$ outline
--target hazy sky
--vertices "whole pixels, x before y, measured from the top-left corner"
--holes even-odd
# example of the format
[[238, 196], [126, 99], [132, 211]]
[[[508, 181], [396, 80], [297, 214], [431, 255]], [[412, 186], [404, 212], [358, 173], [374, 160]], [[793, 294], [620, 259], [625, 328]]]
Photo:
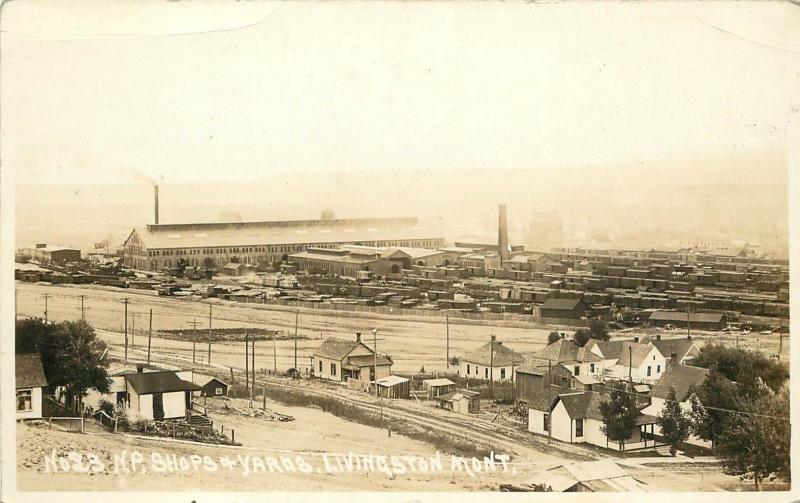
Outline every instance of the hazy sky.
[[2, 163], [15, 169], [18, 182], [89, 183], [162, 177], [167, 182], [256, 178], [287, 170], [487, 169], [632, 163], [678, 158], [700, 159], [765, 151], [785, 153], [787, 119], [800, 104], [800, 8], [788, 2], [499, 3], [189, 2], [48, 2], [30, 0], [5, 3], [2, 9]]

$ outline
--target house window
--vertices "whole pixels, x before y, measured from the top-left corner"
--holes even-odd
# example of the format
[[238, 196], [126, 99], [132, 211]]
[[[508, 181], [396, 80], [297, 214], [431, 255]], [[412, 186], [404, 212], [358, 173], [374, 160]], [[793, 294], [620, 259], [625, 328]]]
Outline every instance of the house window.
[[322, 373], [323, 369], [323, 363], [320, 359], [319, 364], [319, 372]]
[[467, 364], [466, 367], [466, 374], [469, 375], [470, 373], [470, 364]]
[[657, 365], [657, 373], [661, 373], [660, 365]]
[[579, 376], [580, 374], [580, 366], [575, 366], [574, 369], [574, 374], [575, 376]]
[[506, 375], [506, 369], [501, 367], [500, 374], [501, 379], [505, 379]]
[[595, 365], [594, 363], [590, 363], [590, 373], [594, 373], [595, 371]]
[[576, 419], [575, 422], [575, 436], [578, 437], [582, 437], [583, 435], [583, 419]]
[[489, 376], [489, 369], [487, 368], [485, 368], [485, 378], [488, 378]]
[[217, 387], [216, 389], [215, 387], [215, 394], [218, 395], [222, 395], [223, 393], [223, 389], [221, 387]]
[[336, 376], [336, 365], [335, 363], [331, 363], [330, 374], [332, 376]]
[[543, 416], [543, 429], [544, 431], [548, 431], [550, 430], [550, 426], [549, 422], [550, 418], [548, 413], [544, 413]]
[[32, 389], [27, 389], [25, 390], [17, 390], [17, 411], [23, 412], [24, 411], [32, 411]]
[[651, 376], [651, 366], [648, 366], [647, 369], [647, 375], [648, 377]]

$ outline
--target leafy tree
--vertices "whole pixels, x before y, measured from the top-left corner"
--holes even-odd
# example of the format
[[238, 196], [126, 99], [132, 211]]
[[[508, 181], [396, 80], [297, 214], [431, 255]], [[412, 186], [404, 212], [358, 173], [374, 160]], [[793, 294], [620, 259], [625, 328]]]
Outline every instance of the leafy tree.
[[773, 391], [778, 391], [789, 377], [789, 369], [785, 364], [771, 359], [758, 352], [728, 347], [722, 344], [710, 344], [703, 347], [693, 364], [705, 368], [713, 368], [722, 374], [730, 380], [740, 384], [745, 392], [751, 394], [759, 394], [760, 382], [764, 382]]
[[590, 332], [585, 329], [579, 329], [573, 334], [573, 339], [576, 344], [581, 347], [585, 346], [591, 338]]
[[556, 331], [551, 331], [548, 336], [548, 344], [551, 344], [561, 339], [561, 335]]
[[606, 324], [602, 320], [596, 319], [592, 319], [589, 323], [590, 338], [603, 341], [608, 341], [610, 338]]
[[668, 393], [666, 402], [660, 416], [657, 419], [657, 423], [661, 429], [662, 435], [667, 443], [670, 445], [670, 455], [675, 456], [677, 452], [677, 447], [689, 437], [691, 425], [691, 420], [689, 416], [685, 414], [676, 398], [676, 390], [671, 386]]
[[718, 372], [711, 371], [708, 377], [701, 386], [690, 391], [692, 410], [690, 414], [692, 421], [692, 432], [700, 438], [712, 442], [712, 446], [717, 443], [724, 428], [724, 421], [727, 417], [728, 412], [719, 409], [735, 410], [738, 405], [736, 385]]
[[740, 476], [743, 480], [752, 479], [756, 490], [760, 491], [764, 480], [780, 477], [788, 481], [790, 470], [790, 423], [788, 415], [789, 405], [789, 394], [784, 387], [782, 392], [776, 395], [767, 393], [755, 398], [748, 395], [743, 395], [738, 405], [741, 413], [729, 413], [724, 422], [723, 429], [714, 452], [722, 462], [724, 473]]
[[600, 404], [600, 411], [603, 418], [603, 422], [602, 431], [607, 435], [610, 440], [619, 442], [620, 448], [623, 453], [625, 448], [625, 440], [629, 438], [636, 425], [636, 421], [640, 415], [640, 411], [636, 406], [636, 402], [634, 396], [623, 389], [613, 389], [610, 394], [610, 399]]
[[75, 396], [81, 400], [89, 389], [95, 389], [100, 392], [109, 392], [110, 380], [107, 373], [108, 360], [102, 358], [107, 347], [105, 343], [98, 339], [92, 326], [85, 321], [65, 322], [54, 324], [46, 324], [40, 319], [17, 320], [15, 335], [15, 346], [18, 353], [38, 353], [41, 357], [44, 371], [49, 387], [64, 386], [68, 400]]

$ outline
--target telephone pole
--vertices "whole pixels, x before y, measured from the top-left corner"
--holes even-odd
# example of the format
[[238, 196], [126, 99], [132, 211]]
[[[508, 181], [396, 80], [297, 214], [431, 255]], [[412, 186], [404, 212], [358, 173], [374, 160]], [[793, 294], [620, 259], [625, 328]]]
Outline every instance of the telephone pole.
[[132, 311], [131, 315], [132, 319], [131, 338], [131, 347], [134, 348], [135, 346], [135, 325], [136, 313]]
[[255, 385], [256, 373], [255, 369], [256, 363], [255, 357], [256, 349], [255, 344], [256, 340], [255, 335], [252, 339], [251, 344], [252, 344], [250, 353], [251, 359], [250, 372], [251, 370], [251, 377], [250, 381], [251, 385], [251, 396], [250, 400], [252, 401], [254, 397], [255, 389]]
[[272, 334], [273, 352], [273, 373], [276, 377], [277, 375], [277, 353], [276, 346], [275, 333], [273, 330]]
[[150, 309], [149, 314], [149, 322], [148, 343], [147, 360], [148, 366], [150, 363], [151, 344], [152, 334], [152, 309]]
[[489, 376], [490, 382], [489, 384], [491, 392], [492, 399], [494, 399], [493, 386], [493, 366], [494, 348], [496, 337], [495, 335], [492, 335], [490, 339], [490, 363]]
[[128, 306], [129, 300], [126, 296], [122, 301], [124, 305], [124, 340], [125, 344], [124, 355], [124, 361], [127, 362], [128, 360]]
[[212, 329], [212, 305], [209, 305], [209, 315], [208, 338], [208, 355], [207, 364], [210, 365], [211, 363], [211, 351]]
[[193, 318], [193, 321], [191, 323], [187, 323], [187, 325], [191, 325], [192, 329], [192, 363], [195, 364], [196, 362], [196, 329], [198, 325], [196, 318]]
[[85, 312], [84, 303], [85, 295], [81, 294], [83, 295], [80, 295], [81, 303], [81, 319], [84, 320], [85, 320]]
[[382, 429], [383, 420], [383, 416], [382, 401], [379, 392], [377, 381], [378, 381], [377, 372], [377, 336], [378, 330], [373, 328], [372, 332], [373, 336], [374, 349], [374, 377], [375, 395], [379, 402], [380, 408], [380, 428]]
[[552, 379], [551, 361], [552, 360], [548, 359], [548, 372], [547, 383], [548, 399], [547, 406], [548, 410], [547, 414], [548, 420], [547, 426], [548, 428], [548, 443], [550, 443], [552, 438], [552, 433], [551, 435], [552, 427], [552, 420], [550, 407], [552, 402], [551, 394], [552, 386], [551, 387]]
[[294, 341], [294, 367], [296, 371], [298, 367], [297, 360], [297, 345], [298, 329], [299, 313], [299, 309], [297, 309], [296, 312], [295, 328]]
[[43, 294], [44, 299], [45, 303], [44, 309], [45, 325], [48, 324], [48, 300], [51, 295], [49, 294]]
[[449, 371], [450, 364], [449, 347], [449, 313], [446, 312], [446, 371], [450, 372]]
[[249, 374], [249, 336], [247, 332], [245, 332], [245, 369], [246, 385], [246, 389], [249, 393], [250, 386], [249, 381], [250, 372]]

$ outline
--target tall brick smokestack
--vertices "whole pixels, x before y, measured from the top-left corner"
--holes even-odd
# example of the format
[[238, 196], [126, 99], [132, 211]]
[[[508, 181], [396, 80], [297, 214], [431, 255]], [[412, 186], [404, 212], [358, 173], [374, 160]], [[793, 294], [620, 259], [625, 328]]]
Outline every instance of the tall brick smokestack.
[[158, 185], [154, 185], [154, 222], [156, 225], [159, 224], [159, 190]]
[[505, 262], [509, 256], [508, 232], [507, 229], [507, 219], [506, 206], [502, 203], [499, 207], [498, 232], [498, 247], [501, 263]]

